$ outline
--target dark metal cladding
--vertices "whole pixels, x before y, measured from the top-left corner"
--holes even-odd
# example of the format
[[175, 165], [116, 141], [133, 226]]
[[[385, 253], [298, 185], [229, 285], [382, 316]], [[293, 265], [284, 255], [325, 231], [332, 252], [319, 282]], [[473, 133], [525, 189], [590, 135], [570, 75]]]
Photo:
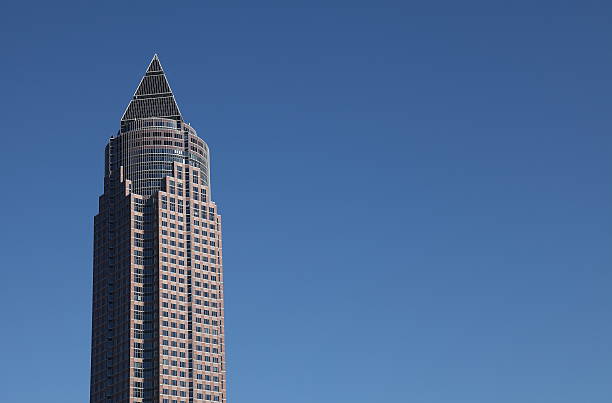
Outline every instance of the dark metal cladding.
[[181, 114], [157, 55], [155, 55], [148, 67], [146, 72], [137, 89], [121, 120], [122, 122], [127, 121], [155, 117], [182, 120]]

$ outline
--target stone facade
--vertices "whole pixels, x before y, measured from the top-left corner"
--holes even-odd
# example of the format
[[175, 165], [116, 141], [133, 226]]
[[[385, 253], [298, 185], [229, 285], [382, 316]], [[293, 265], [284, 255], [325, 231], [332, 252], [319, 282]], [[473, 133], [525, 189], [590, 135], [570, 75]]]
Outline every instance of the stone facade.
[[183, 120], [156, 55], [151, 62], [121, 122], [121, 130], [106, 146], [104, 192], [99, 201], [99, 211], [94, 220], [94, 274], [90, 402], [158, 402], [163, 403], [226, 402], [226, 387], [221, 220], [216, 204], [211, 200], [209, 148]]

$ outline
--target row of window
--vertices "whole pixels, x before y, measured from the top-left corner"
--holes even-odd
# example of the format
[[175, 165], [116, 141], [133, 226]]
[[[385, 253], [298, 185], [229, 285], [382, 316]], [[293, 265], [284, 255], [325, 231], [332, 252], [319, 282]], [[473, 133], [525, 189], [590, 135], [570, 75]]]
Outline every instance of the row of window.
[[[187, 362], [162, 358], [161, 361], [161, 365], [168, 366], [187, 368], [188, 364]], [[196, 361], [213, 362], [219, 364], [221, 361], [219, 357], [202, 356], [201, 354], [194, 354], [194, 360]], [[185, 358], [187, 357], [182, 357]]]
[[[187, 340], [188, 337], [185, 333], [166, 330], [161, 330], [162, 336], [176, 338], [184, 340]], [[205, 340], [211, 340], [210, 338], [199, 335], [194, 336], [196, 342], [206, 342]], [[140, 339], [144, 338], [144, 335], [142, 335], [142, 331], [138, 331], [134, 330], [134, 337]], [[217, 339], [212, 339], [213, 342], [218, 343]]]
[[[178, 342], [174, 340], [162, 339], [161, 344], [162, 346], [166, 346], [177, 347], [183, 349], [187, 348], [191, 350], [193, 346], [191, 343], [187, 344], [184, 342]], [[196, 344], [194, 348], [198, 351], [203, 351], [201, 345]], [[210, 334], [209, 329], [204, 329], [206, 334]], [[218, 349], [213, 348], [213, 352], [218, 353]], [[210, 348], [206, 347], [204, 351], [209, 352]], [[138, 345], [142, 345], [142, 343], [134, 343], [134, 346]], [[211, 340], [209, 337], [207, 340]], [[143, 348], [142, 346], [138, 348]], [[219, 343], [214, 343], [217, 344]]]
[[[183, 142], [180, 142], [168, 140], [164, 140], [158, 139], [160, 140], [137, 140], [129, 142], [129, 147], [136, 147], [149, 146], [162, 145], [179, 147], [183, 147]], [[173, 137], [169, 132], [167, 137]], [[180, 139], [180, 134], [179, 137]]]
[[141, 119], [143, 120], [138, 120], [125, 123], [124, 130], [134, 130], [141, 129], [145, 127], [164, 127], [175, 128], [179, 127], [176, 121], [167, 120], [155, 120]]
[[[214, 365], [193, 364], [193, 369], [200, 371], [210, 372], [215, 373], [221, 373], [221, 367]], [[187, 376], [185, 372], [181, 371], [174, 370], [169, 368], [163, 368], [161, 372], [163, 375], [167, 375], [178, 376], [185, 377]], [[173, 366], [183, 368], [188, 368], [187, 364], [184, 362], [177, 362], [178, 365], [171, 365]], [[170, 366], [167, 359], [162, 359], [161, 364], [165, 366]]]
[[[204, 271], [209, 271], [215, 273], [217, 272], [217, 267], [213, 266], [204, 265], [199, 267], [195, 267], [196, 269], [200, 269]], [[173, 273], [177, 273], [177, 268], [175, 267], [169, 267], [165, 265], [162, 265], [162, 271], [170, 272]], [[208, 275], [195, 271], [195, 277], [199, 279], [201, 275], [204, 279], [208, 279]], [[183, 275], [185, 275], [185, 269], [178, 268], [178, 274]], [[219, 267], [219, 273], [221, 273], [221, 269]]]
[[[166, 320], [162, 320], [162, 327], [169, 327], [175, 329], [186, 330], [187, 326], [185, 323], [179, 323]], [[198, 314], [208, 316], [219, 317], [218, 312], [214, 311], [211, 311], [205, 309], [200, 313]], [[177, 315], [175, 313], [173, 319], [186, 320], [185, 315]], [[199, 333], [203, 333], [203, 328], [199, 326], [195, 326], [194, 330]], [[165, 315], [162, 317], [168, 317], [168, 313], [164, 311]], [[134, 323], [134, 327], [137, 328], [138, 323]], [[198, 323], [202, 322], [202, 318], [198, 318], [201, 320]]]
[[[207, 236], [212, 238], [216, 238], [216, 233], [212, 231], [208, 232], [204, 230], [200, 230], [194, 226], [200, 226], [200, 221], [194, 221], [193, 233], [197, 235], [203, 236]], [[189, 240], [191, 235], [187, 234], [186, 236], [183, 233], [177, 233], [173, 231], [169, 231], [165, 229], [162, 229], [162, 235], [180, 239], [185, 239], [185, 236]], [[216, 229], [215, 225], [211, 224], [207, 226], [205, 222], [201, 225], [205, 228]]]
[[[197, 399], [201, 400], [203, 399], [209, 401], [221, 401], [219, 396], [203, 395], [197, 392], [196, 397]], [[162, 389], [162, 394], [166, 395], [170, 395], [177, 396], [176, 391], [172, 390], [173, 394], [167, 389]], [[169, 399], [163, 399], [162, 402], [165, 403], [179, 403], [179, 401], [175, 400], [170, 401]], [[180, 396], [182, 397], [186, 397], [186, 392], [182, 391]], [[187, 403], [187, 401], [180, 401], [180, 403]]]
[[144, 131], [142, 132], [130, 133], [127, 140], [131, 145], [131, 140], [143, 138], [161, 137], [172, 138], [182, 139], [183, 138], [182, 134], [170, 131], [168, 132]]
[[[210, 254], [214, 256], [219, 255], [218, 251], [212, 248], [210, 250], [204, 247], [194, 246], [193, 248], [195, 252], [198, 252], [206, 254]], [[173, 249], [173, 248], [162, 247], [161, 252], [172, 255], [177, 255], [182, 257], [185, 256], [185, 252], [182, 250]], [[179, 242], [178, 248], [184, 248], [184, 244]], [[216, 243], [213, 241], [211, 241], [211, 246], [216, 246]], [[162, 244], [166, 244], [163, 241], [162, 239]], [[196, 256], [196, 260], [199, 260]]]
[[[163, 263], [177, 264], [180, 266], [186, 266], [186, 264], [184, 260], [178, 260], [174, 258], [169, 258], [163, 255], [161, 259]], [[218, 262], [216, 258], [209, 258], [205, 256], [200, 259], [198, 259], [196, 254], [196, 259], [194, 260], [200, 260], [205, 262], [209, 262], [213, 264], [215, 264]], [[135, 258], [134, 261], [135, 264], [143, 265], [141, 258]], [[216, 289], [216, 286], [211, 288]], [[197, 264], [196, 262], [196, 266], [200, 264]]]
[[[160, 383], [163, 385], [167, 385], [183, 387], [191, 387], [194, 383], [181, 380], [163, 378]], [[213, 385], [198, 383], [195, 384], [196, 389], [201, 389], [219, 392], [221, 388], [217, 385]], [[133, 386], [140, 388], [142, 388], [143, 382], [134, 382]], [[219, 382], [219, 377], [215, 375], [216, 381], [214, 382]], [[210, 381], [211, 377], [208, 375], [206, 375], [207, 380]], [[202, 375], [198, 374], [201, 380]]]
[[[162, 349], [162, 355], [169, 355], [175, 357], [186, 358], [186, 353], [182, 351], [173, 350], [167, 349]], [[195, 348], [196, 351], [201, 351], [214, 354], [219, 354], [219, 348], [212, 348], [207, 346], [203, 347], [202, 345], [196, 345]], [[180, 343], [183, 347], [180, 348], [185, 348], [185, 343]], [[177, 344], [174, 340], [173, 343], [175, 345]], [[191, 346], [191, 344], [188, 345]]]

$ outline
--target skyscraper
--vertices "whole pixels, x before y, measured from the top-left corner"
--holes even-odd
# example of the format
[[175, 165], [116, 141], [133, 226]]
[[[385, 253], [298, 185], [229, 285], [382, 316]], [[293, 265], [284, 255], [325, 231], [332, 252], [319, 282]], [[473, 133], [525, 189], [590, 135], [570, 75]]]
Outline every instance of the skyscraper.
[[226, 402], [226, 388], [221, 218], [211, 196], [210, 155], [208, 146], [183, 119], [157, 55], [155, 54], [122, 117], [117, 135], [110, 138], [105, 150], [104, 192], [99, 199], [99, 211], [94, 220], [93, 300], [90, 402], [156, 402], [163, 403]]

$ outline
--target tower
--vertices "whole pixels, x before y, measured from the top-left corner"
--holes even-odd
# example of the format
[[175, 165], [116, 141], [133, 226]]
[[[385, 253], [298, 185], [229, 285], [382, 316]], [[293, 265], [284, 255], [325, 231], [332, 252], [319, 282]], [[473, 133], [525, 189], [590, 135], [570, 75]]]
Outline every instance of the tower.
[[99, 199], [99, 213], [94, 217], [93, 297], [90, 403], [154, 402], [165, 403], [226, 402], [226, 387], [221, 220], [216, 204], [211, 200], [210, 155], [209, 148], [192, 127], [184, 121], [157, 55], [155, 54], [122, 117], [117, 135], [110, 138], [105, 150], [104, 192]]

